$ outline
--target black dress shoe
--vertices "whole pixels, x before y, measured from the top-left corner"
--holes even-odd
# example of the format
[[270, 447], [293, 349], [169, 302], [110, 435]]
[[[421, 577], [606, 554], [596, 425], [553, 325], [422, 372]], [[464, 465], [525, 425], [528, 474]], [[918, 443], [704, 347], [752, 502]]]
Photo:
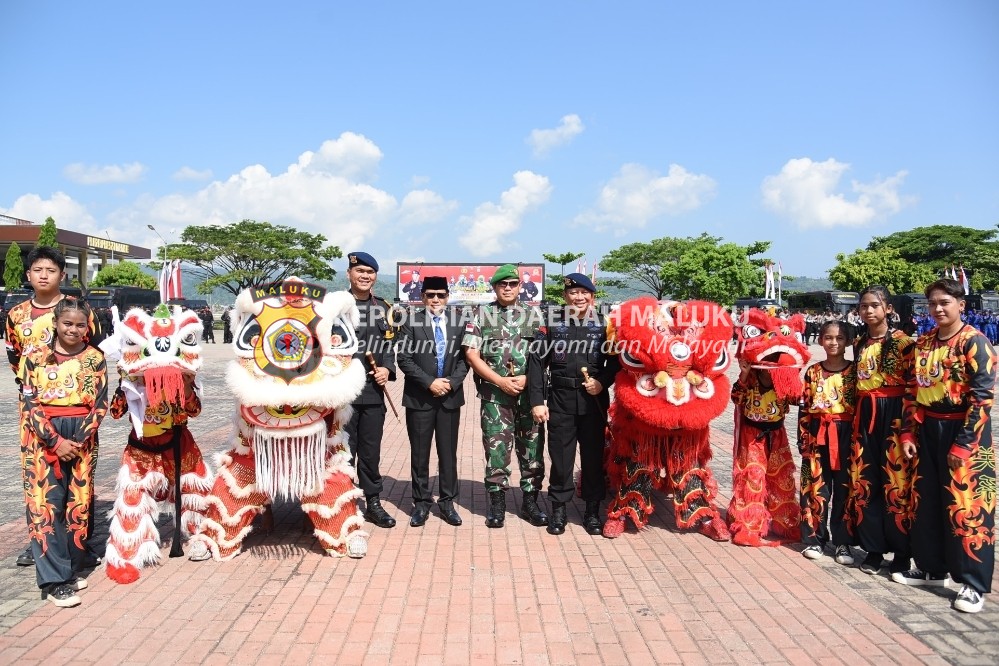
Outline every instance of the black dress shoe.
[[17, 556], [16, 561], [17, 566], [34, 566], [34, 560], [31, 546], [29, 545], [24, 551]]
[[427, 521], [429, 514], [429, 510], [425, 508], [422, 507], [415, 509], [411, 517], [410, 523], [411, 527], [422, 527]]
[[365, 520], [381, 528], [393, 528], [396, 524], [396, 520], [389, 515], [380, 504], [380, 500], [378, 496], [371, 496], [366, 498], [367, 506], [364, 516]]
[[462, 525], [462, 520], [460, 516], [453, 507], [439, 507], [441, 518], [448, 524], [456, 527]]

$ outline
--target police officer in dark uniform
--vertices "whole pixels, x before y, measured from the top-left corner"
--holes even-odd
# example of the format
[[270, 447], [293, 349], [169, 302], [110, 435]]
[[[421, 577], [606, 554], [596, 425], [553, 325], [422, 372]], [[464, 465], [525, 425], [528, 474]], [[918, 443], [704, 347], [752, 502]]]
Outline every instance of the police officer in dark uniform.
[[[393, 330], [388, 320], [390, 304], [372, 293], [372, 288], [377, 278], [378, 264], [370, 254], [363, 252], [349, 253], [347, 276], [360, 316], [360, 324], [356, 330], [359, 346], [353, 358], [358, 358], [368, 372], [364, 388], [353, 404], [353, 414], [350, 422], [345, 425], [351, 453], [355, 460], [359, 485], [366, 498], [365, 519], [378, 527], [391, 528], [397, 523], [382, 507], [379, 497], [383, 489], [382, 477], [379, 470], [381, 444], [386, 413], [385, 390], [388, 381], [395, 381], [396, 375]], [[373, 353], [376, 368], [372, 369], [366, 353]]]
[[[552, 511], [547, 531], [555, 535], [564, 533], [567, 521], [566, 506], [575, 493], [573, 472], [578, 440], [581, 463], [581, 493], [586, 505], [583, 524], [588, 534], [601, 535], [600, 502], [605, 498], [604, 438], [609, 402], [608, 389], [620, 367], [617, 355], [612, 352], [606, 322], [594, 306], [595, 287], [590, 279], [579, 273], [572, 273], [564, 277], [564, 294], [567, 305], [564, 319], [551, 321], [537, 333], [528, 362], [528, 392], [534, 418], [539, 423], [548, 422], [548, 445], [551, 462], [549, 489]], [[546, 383], [549, 389], [545, 406]]]

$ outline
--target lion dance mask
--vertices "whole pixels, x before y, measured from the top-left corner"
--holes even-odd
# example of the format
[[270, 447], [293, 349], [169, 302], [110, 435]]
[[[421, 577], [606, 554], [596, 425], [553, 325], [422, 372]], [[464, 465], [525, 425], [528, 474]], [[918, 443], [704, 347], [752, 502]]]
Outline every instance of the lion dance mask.
[[725, 374], [730, 362], [728, 347], [732, 334], [732, 321], [723, 308], [711, 302], [662, 302], [646, 297], [624, 303], [612, 316], [622, 368], [614, 383], [615, 398], [610, 410], [610, 444], [608, 470], [612, 498], [603, 535], [612, 538], [624, 533], [626, 516], [639, 528], [646, 525], [653, 510], [651, 492], [655, 487], [671, 495], [676, 523], [681, 530], [695, 529], [717, 540], [728, 540], [728, 532], [714, 503], [718, 487], [707, 465], [711, 457], [709, 423], [727, 408], [731, 386]]
[[227, 372], [226, 382], [238, 401], [233, 449], [218, 458], [219, 473], [207, 501], [206, 517], [193, 541], [201, 541], [215, 559], [226, 560], [237, 555], [256, 515], [276, 497], [299, 500], [325, 550], [333, 556], [364, 557], [368, 535], [361, 530], [364, 521], [357, 504], [359, 496], [343, 425], [350, 420], [352, 402], [364, 387], [365, 373], [361, 363], [351, 358], [359, 345], [354, 333], [359, 317], [353, 298], [348, 292], [326, 293], [325, 289], [291, 278], [283, 282], [247, 289], [238, 296], [232, 315], [233, 345], [236, 355]]
[[188, 418], [197, 416], [201, 410], [199, 391], [195, 376], [202, 364], [199, 342], [203, 323], [193, 311], [160, 305], [151, 316], [139, 308], [128, 311], [124, 319], [116, 323], [114, 335], [101, 345], [109, 359], [117, 359], [121, 380], [109, 410], [114, 418], [130, 415], [132, 429], [125, 447], [117, 480], [116, 499], [110, 514], [111, 521], [105, 558], [107, 575], [118, 583], [132, 583], [140, 577], [140, 568], [158, 563], [160, 558], [160, 538], [156, 524], [160, 512], [173, 513], [176, 521], [171, 556], [181, 556], [181, 536], [191, 536], [200, 524], [213, 478], [187, 426]]
[[783, 419], [791, 407], [797, 403], [803, 389], [801, 372], [811, 357], [803, 339], [805, 320], [800, 314], [787, 319], [773, 317], [758, 309], [749, 309], [739, 332], [738, 358], [742, 366], [748, 366], [733, 389], [732, 399], [735, 404], [735, 442], [733, 458], [733, 495], [728, 511], [728, 522], [734, 543], [747, 546], [778, 545], [782, 542], [797, 541], [800, 533], [800, 509], [795, 481], [795, 468]]

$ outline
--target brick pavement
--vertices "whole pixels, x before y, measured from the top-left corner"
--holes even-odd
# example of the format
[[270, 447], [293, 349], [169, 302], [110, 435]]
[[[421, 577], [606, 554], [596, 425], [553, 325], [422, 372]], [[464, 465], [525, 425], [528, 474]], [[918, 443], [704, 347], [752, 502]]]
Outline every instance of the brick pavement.
[[[9, 381], [0, 393], [0, 565], [0, 663], [268, 663], [425, 664], [878, 663], [996, 663], [999, 658], [999, 601], [991, 598], [978, 616], [959, 615], [948, 607], [955, 590], [935, 592], [900, 586], [824, 559], [816, 563], [800, 557], [797, 547], [746, 549], [672, 531], [661, 497], [649, 528], [613, 541], [587, 535], [580, 527], [582, 504], [571, 506], [569, 529], [557, 538], [516, 518], [521, 494], [512, 493], [506, 528], [492, 531], [483, 525], [487, 499], [481, 480], [484, 467], [475, 399], [463, 412], [459, 454], [461, 528], [450, 528], [434, 513], [423, 529], [410, 528], [409, 454], [404, 425], [388, 418], [383, 449], [384, 503], [400, 524], [390, 531], [373, 528], [367, 557], [361, 561], [330, 559], [301, 528], [302, 512], [290, 503], [275, 507], [276, 528], [271, 535], [252, 534], [243, 555], [225, 564], [168, 559], [170, 520], [162, 519], [164, 563], [131, 586], [117, 586], [96, 570], [79, 608], [61, 611], [39, 600], [32, 569], [15, 567], [12, 560], [26, 542], [17, 458], [15, 396]], [[209, 345], [206, 354], [206, 410], [191, 426], [206, 453], [225, 450], [230, 430], [230, 399], [221, 379], [229, 348]], [[113, 480], [126, 432], [126, 423], [108, 419], [101, 428], [102, 454], [97, 471], [101, 514], [111, 507]], [[730, 491], [731, 418], [722, 417], [713, 433], [714, 463], [725, 505]], [[398, 402], [401, 381], [391, 389]]]

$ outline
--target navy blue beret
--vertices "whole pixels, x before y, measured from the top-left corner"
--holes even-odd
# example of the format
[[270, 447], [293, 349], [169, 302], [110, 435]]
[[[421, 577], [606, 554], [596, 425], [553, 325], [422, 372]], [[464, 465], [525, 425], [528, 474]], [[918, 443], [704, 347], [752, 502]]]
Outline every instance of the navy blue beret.
[[565, 291], [572, 288], [583, 288], [592, 293], [596, 293], [596, 289], [592, 281], [586, 275], [579, 273], [570, 273], [564, 277], [563, 282]]
[[369, 254], [365, 252], [353, 252], [348, 254], [348, 260], [349, 268], [352, 268], [356, 266], [367, 266], [373, 269], [377, 273], [379, 269], [377, 261]]

